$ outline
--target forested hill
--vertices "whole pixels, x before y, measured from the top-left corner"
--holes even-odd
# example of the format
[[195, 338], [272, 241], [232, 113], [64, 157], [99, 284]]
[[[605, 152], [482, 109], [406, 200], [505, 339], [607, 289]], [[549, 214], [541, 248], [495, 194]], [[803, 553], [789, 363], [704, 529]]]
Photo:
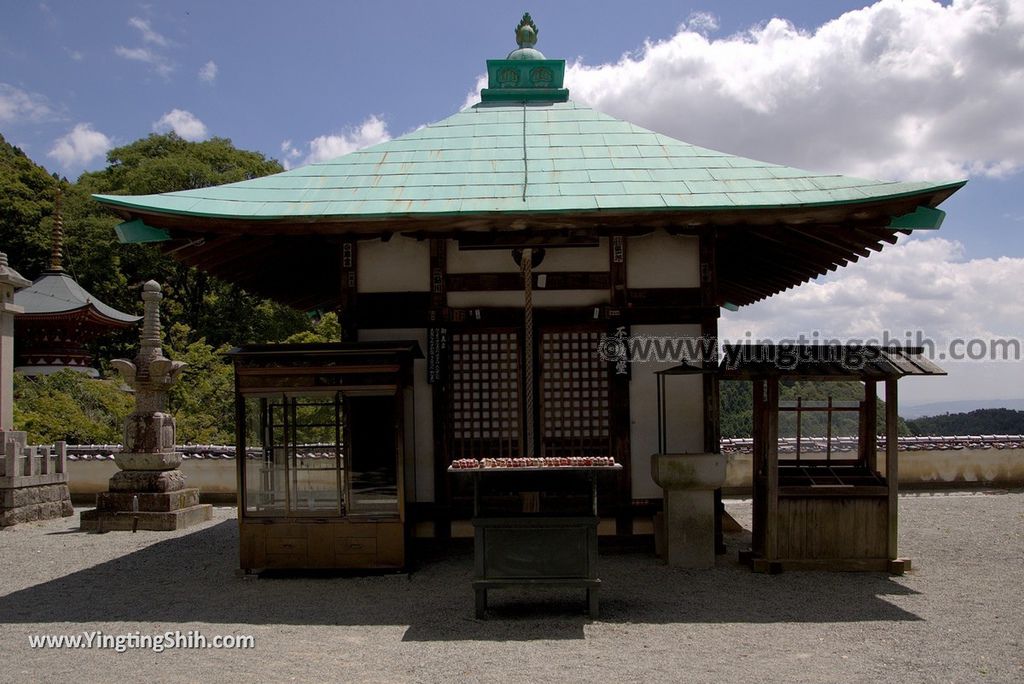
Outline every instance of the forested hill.
[[[752, 432], [752, 413], [753, 399], [751, 382], [743, 381], [723, 381], [720, 386], [721, 437], [726, 438], [741, 438], [750, 437]], [[780, 383], [780, 400], [795, 400], [799, 398], [806, 402], [824, 402], [831, 396], [834, 402], [862, 401], [864, 394], [863, 384], [855, 381], [844, 382], [840, 381], [821, 382], [795, 381]], [[855, 413], [833, 413], [832, 434], [836, 436], [854, 436], [858, 434], [858, 425]], [[826, 436], [825, 413], [805, 413], [801, 427], [802, 436]], [[795, 436], [795, 422], [782, 419], [780, 423], [780, 436]], [[884, 401], [878, 401], [876, 428], [879, 434], [884, 434]], [[900, 436], [911, 434], [905, 422], [901, 418], [898, 427]]]
[[963, 413], [952, 413], [941, 415], [924, 417], [906, 421], [912, 434], [917, 436], [956, 435], [1013, 435], [1024, 434], [1024, 411], [1001, 408], [979, 409]]

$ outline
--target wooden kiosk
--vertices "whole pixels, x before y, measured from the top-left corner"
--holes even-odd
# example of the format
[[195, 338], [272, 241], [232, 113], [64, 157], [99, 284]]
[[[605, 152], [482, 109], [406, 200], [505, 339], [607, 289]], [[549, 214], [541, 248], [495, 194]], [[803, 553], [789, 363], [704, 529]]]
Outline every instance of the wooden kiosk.
[[[897, 557], [898, 513], [897, 380], [908, 375], [942, 375], [946, 372], [923, 357], [920, 348], [893, 349], [846, 346], [749, 346], [726, 347], [718, 377], [725, 380], [750, 380], [753, 384], [753, 545], [751, 551], [740, 555], [758, 572], [779, 572], [786, 569], [855, 570], [905, 572], [911, 561]], [[787, 400], [780, 400], [780, 382], [794, 380], [861, 381], [865, 387], [862, 400], [854, 402]], [[843, 412], [857, 418], [857, 450], [839, 452], [833, 432], [836, 417]], [[878, 459], [876, 430], [877, 384], [885, 383], [885, 455]], [[796, 433], [795, 452], [779, 454], [780, 422]], [[809, 419], [816, 414], [825, 428], [825, 437], [802, 437]]]
[[266, 569], [398, 569], [405, 565], [407, 461], [412, 463], [411, 426], [405, 419], [412, 407], [412, 361], [423, 356], [416, 342], [285, 345], [255, 345], [233, 349], [229, 354], [235, 366], [240, 564], [243, 571]]

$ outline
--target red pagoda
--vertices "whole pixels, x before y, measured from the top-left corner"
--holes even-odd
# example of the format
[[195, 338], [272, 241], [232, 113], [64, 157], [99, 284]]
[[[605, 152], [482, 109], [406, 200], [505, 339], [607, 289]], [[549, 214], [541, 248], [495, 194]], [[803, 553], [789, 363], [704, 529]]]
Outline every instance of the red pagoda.
[[14, 299], [16, 305], [25, 310], [15, 317], [16, 370], [26, 375], [45, 375], [68, 368], [96, 378], [100, 374], [92, 365], [92, 357], [85, 345], [106, 333], [129, 327], [138, 322], [141, 317], [125, 313], [107, 305], [86, 290], [62, 269], [63, 224], [60, 209], [60, 197], [58, 193], [53, 235], [50, 266], [28, 287], [16, 293]]

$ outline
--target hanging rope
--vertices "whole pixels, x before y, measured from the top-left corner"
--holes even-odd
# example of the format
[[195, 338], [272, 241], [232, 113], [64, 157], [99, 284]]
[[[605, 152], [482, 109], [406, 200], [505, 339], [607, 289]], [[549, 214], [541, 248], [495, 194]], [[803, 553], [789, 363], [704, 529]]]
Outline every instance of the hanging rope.
[[525, 334], [523, 355], [524, 359], [525, 405], [526, 418], [525, 425], [526, 457], [531, 458], [535, 456], [534, 443], [534, 387], [533, 344], [534, 332], [532, 292], [532, 249], [527, 248], [522, 250], [521, 268], [524, 284], [524, 322]]

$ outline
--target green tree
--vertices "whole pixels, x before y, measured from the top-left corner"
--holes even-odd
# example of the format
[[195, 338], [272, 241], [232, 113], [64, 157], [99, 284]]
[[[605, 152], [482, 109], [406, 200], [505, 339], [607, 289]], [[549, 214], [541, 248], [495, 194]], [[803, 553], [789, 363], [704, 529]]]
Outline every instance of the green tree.
[[23, 274], [36, 273], [47, 267], [50, 247], [49, 227], [42, 222], [52, 214], [57, 181], [42, 167], [34, 163], [19, 148], [12, 146], [0, 135], [0, 249], [8, 254], [9, 262]]
[[172, 359], [183, 361], [187, 364], [179, 381], [171, 389], [169, 400], [169, 410], [175, 415], [177, 423], [178, 443], [234, 444], [234, 408], [233, 371], [225, 356], [230, 347], [226, 344], [216, 348], [206, 342], [204, 338], [192, 341], [192, 332], [185, 324], [177, 323], [171, 327], [168, 337], [167, 353]]
[[949, 413], [941, 415], [921, 417], [907, 422], [912, 434], [919, 436], [946, 435], [1013, 435], [1024, 434], [1024, 411], [1001, 408], [979, 409], [962, 413]]
[[27, 378], [18, 373], [14, 373], [14, 429], [27, 431], [29, 443], [43, 444], [61, 440], [74, 444], [103, 443], [121, 443], [124, 423], [133, 406], [132, 396], [123, 390], [120, 380], [96, 380], [72, 370], [64, 370], [52, 375]]
[[319, 318], [314, 324], [311, 330], [303, 331], [294, 334], [285, 339], [284, 342], [289, 343], [318, 343], [337, 342], [341, 340], [341, 326], [336, 312], [328, 312]]
[[[152, 245], [120, 245], [112, 228], [120, 221], [92, 199], [91, 194], [145, 194], [192, 189], [254, 178], [282, 171], [280, 164], [258, 153], [236, 149], [228, 139], [216, 138], [201, 142], [187, 142], [173, 133], [154, 135], [108, 152], [108, 166], [101, 171], [82, 174], [66, 199], [65, 226], [74, 243], [73, 274], [100, 299], [125, 310], [137, 310], [138, 286], [152, 278], [164, 284], [165, 303], [162, 311], [169, 320], [186, 324], [194, 333], [194, 338], [204, 337], [213, 346], [279, 340], [309, 327], [308, 318], [302, 313], [249, 294], [239, 288], [173, 261]], [[121, 350], [107, 350], [107, 357]]]

